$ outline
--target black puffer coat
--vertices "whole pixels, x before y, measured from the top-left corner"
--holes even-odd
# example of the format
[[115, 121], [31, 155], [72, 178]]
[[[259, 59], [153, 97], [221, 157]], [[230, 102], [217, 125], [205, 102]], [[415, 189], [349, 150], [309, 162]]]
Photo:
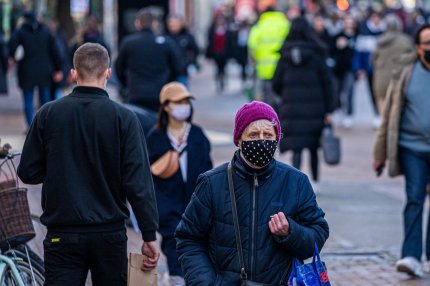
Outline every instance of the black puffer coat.
[[[233, 170], [233, 177], [244, 260], [248, 279], [268, 285], [278, 285], [288, 269], [289, 263], [293, 256], [303, 260], [312, 256], [314, 243], [321, 249], [329, 234], [328, 224], [324, 218], [324, 213], [318, 206], [308, 178], [301, 172], [283, 163], [274, 160], [266, 167], [256, 173], [243, 162], [238, 151], [232, 160]], [[240, 270], [227, 177], [227, 163], [199, 176], [197, 187], [176, 231], [177, 249], [185, 280], [189, 286], [228, 285], [239, 285]], [[284, 212], [290, 224], [290, 234], [286, 237], [274, 236], [269, 229], [270, 216], [279, 212]]]
[[294, 150], [298, 150], [306, 148], [318, 148], [321, 132], [324, 126], [324, 116], [334, 110], [333, 90], [330, 77], [330, 72], [325, 63], [324, 52], [315, 44], [307, 42], [291, 42], [284, 45], [281, 51], [281, 58], [278, 63], [273, 79], [273, 86], [274, 90], [281, 98], [281, 104], [278, 111], [284, 135], [280, 143], [280, 151]]

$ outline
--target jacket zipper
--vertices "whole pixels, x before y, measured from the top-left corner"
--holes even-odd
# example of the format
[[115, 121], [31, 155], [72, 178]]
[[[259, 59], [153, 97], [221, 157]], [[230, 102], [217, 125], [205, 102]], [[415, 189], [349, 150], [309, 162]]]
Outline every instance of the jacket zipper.
[[257, 176], [258, 175], [254, 174], [253, 194], [252, 195], [252, 223], [251, 242], [251, 256], [250, 279], [253, 279], [254, 262], [255, 240], [255, 229], [256, 209], [256, 190], [258, 186], [258, 181]]

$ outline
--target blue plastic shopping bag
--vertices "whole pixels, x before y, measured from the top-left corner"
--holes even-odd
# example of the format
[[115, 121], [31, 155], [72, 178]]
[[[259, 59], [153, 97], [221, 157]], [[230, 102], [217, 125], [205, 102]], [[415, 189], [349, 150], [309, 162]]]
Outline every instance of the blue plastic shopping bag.
[[313, 259], [311, 263], [303, 264], [296, 258], [293, 259], [292, 269], [288, 281], [288, 286], [331, 286], [329, 279], [327, 275], [327, 271], [325, 265], [323, 261], [321, 261], [317, 245], [315, 244]]

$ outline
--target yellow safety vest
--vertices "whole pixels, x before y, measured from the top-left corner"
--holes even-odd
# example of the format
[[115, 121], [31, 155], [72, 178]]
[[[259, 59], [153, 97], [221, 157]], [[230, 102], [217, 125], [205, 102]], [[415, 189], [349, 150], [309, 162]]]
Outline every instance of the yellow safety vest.
[[280, 57], [279, 51], [290, 29], [290, 24], [286, 17], [283, 13], [276, 11], [268, 11], [263, 13], [257, 23], [252, 27], [248, 41], [248, 46], [251, 56], [255, 59], [258, 78], [265, 80], [270, 80], [273, 76], [278, 61]]

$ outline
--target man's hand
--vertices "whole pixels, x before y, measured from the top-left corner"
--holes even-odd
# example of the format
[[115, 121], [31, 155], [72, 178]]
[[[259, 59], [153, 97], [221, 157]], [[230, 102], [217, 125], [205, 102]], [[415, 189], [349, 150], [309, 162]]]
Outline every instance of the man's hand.
[[373, 164], [373, 168], [376, 173], [378, 177], [382, 174], [383, 169], [385, 166], [385, 161], [378, 160], [374, 160]]
[[287, 236], [289, 233], [289, 224], [287, 219], [283, 212], [278, 213], [271, 216], [271, 220], [269, 222], [269, 227], [271, 232], [276, 235], [281, 236]]
[[152, 241], [148, 242], [145, 241], [142, 246], [141, 250], [143, 255], [147, 255], [148, 259], [144, 261], [142, 268], [143, 271], [147, 271], [153, 269], [157, 266], [158, 260], [160, 256], [160, 253], [158, 249], [158, 245], [156, 241]]

